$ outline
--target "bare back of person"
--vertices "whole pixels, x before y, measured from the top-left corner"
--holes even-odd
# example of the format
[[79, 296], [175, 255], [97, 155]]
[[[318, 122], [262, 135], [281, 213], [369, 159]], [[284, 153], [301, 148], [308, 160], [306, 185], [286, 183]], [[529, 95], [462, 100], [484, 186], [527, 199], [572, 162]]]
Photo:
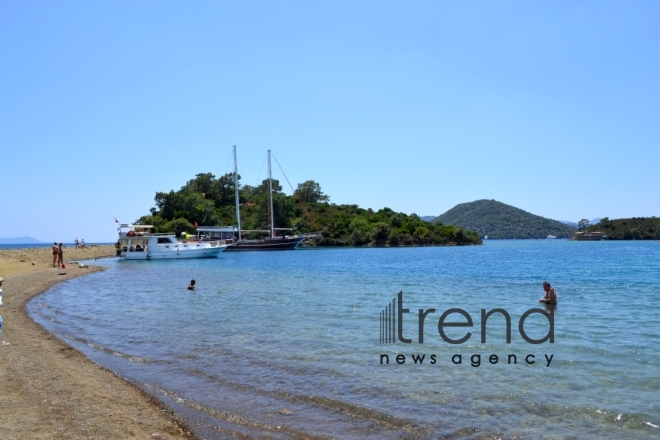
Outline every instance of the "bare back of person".
[[551, 287], [550, 283], [546, 281], [546, 282], [543, 283], [543, 287], [545, 292], [545, 296], [538, 301], [549, 305], [556, 305], [557, 303], [557, 296], [555, 290]]

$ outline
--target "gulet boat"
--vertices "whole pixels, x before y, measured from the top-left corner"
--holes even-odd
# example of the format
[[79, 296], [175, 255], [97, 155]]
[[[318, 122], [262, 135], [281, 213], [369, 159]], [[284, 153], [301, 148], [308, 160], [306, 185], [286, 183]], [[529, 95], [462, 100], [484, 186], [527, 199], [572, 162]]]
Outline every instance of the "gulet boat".
[[[292, 228], [276, 228], [274, 224], [273, 202], [272, 191], [271, 151], [268, 149], [268, 179], [269, 185], [268, 194], [268, 229], [260, 230], [245, 230], [241, 228], [241, 224], [238, 179], [236, 149], [235, 145], [233, 150], [234, 160], [234, 182], [237, 226], [233, 227], [225, 227], [219, 226], [211, 227], [205, 226], [197, 228], [198, 234], [205, 233], [212, 238], [219, 236], [228, 238], [232, 236], [231, 241], [226, 251], [260, 251], [283, 250], [295, 250], [306, 239], [320, 236], [320, 233], [296, 235], [291, 234]], [[266, 234], [266, 237], [262, 239], [244, 239], [244, 233]]]

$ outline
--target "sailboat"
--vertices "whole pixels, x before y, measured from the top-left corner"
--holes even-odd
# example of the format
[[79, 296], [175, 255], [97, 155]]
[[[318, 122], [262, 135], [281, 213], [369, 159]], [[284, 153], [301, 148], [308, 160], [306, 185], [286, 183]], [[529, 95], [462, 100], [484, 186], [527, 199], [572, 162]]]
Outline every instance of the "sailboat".
[[[227, 247], [225, 251], [256, 251], [279, 250], [294, 250], [304, 241], [310, 236], [306, 235], [277, 235], [277, 231], [291, 231], [291, 228], [275, 228], [274, 223], [274, 218], [272, 188], [271, 151], [268, 149], [268, 179], [269, 183], [268, 202], [268, 212], [269, 222], [267, 230], [241, 230], [240, 208], [237, 165], [236, 146], [234, 146], [234, 177], [237, 229], [238, 233], [235, 242]], [[243, 239], [243, 232], [254, 233], [267, 233], [267, 238], [253, 240]]]

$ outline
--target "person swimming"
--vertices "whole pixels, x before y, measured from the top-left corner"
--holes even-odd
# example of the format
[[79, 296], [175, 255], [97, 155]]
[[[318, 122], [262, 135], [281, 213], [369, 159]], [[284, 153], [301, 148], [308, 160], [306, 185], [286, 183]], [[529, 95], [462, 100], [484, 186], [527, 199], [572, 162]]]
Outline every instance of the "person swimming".
[[538, 301], [549, 305], [556, 305], [557, 303], [557, 296], [555, 290], [551, 286], [549, 282], [545, 281], [544, 280], [543, 286], [544, 292], [545, 290], [545, 296], [542, 298]]
[[193, 280], [191, 280], [190, 285], [186, 288], [189, 290], [195, 290], [195, 286], [196, 282], [193, 278]]

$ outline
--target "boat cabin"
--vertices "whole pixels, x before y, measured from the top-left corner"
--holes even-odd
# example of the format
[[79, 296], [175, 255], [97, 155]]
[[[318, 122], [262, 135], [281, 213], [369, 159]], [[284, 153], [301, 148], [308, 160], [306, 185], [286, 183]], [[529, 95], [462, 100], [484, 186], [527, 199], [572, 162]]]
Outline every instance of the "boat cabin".
[[238, 237], [238, 231], [237, 227], [233, 226], [201, 226], [197, 228], [197, 233], [199, 241], [220, 240], [224, 240], [228, 244], [233, 243]]

